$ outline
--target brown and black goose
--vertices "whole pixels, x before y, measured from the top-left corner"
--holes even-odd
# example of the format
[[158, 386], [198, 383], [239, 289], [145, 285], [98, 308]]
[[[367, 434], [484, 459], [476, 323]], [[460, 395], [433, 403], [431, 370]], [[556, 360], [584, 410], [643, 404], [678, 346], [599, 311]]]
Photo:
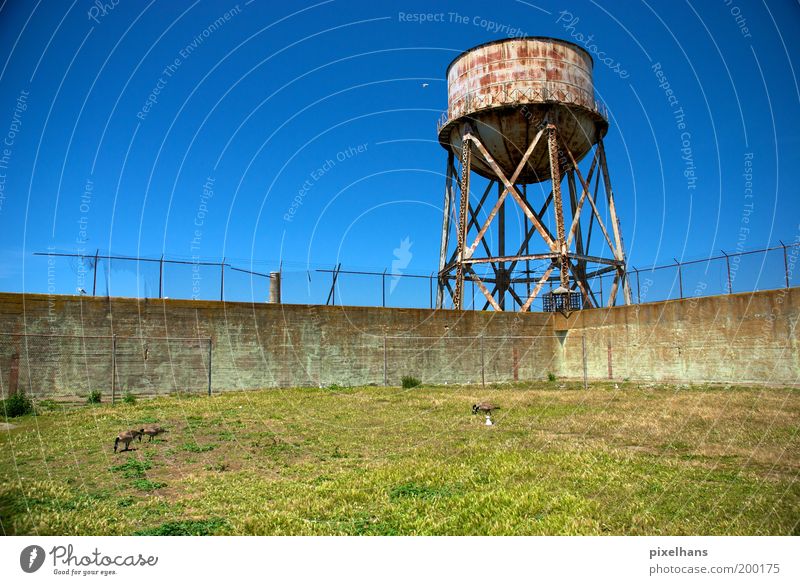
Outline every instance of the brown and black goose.
[[499, 409], [500, 407], [496, 405], [492, 404], [488, 402], [482, 402], [477, 404], [473, 404], [472, 409], [473, 414], [483, 413], [491, 415], [492, 411]]
[[140, 441], [142, 432], [135, 430], [128, 430], [120, 433], [116, 438], [114, 442], [114, 452], [116, 453], [120, 443], [124, 444], [125, 448], [121, 451], [128, 451], [130, 443], [134, 441], [134, 439], [139, 438]]
[[155, 425], [151, 425], [145, 427], [141, 429], [140, 434], [149, 436], [149, 441], [151, 442], [153, 438], [168, 431], [162, 427]]

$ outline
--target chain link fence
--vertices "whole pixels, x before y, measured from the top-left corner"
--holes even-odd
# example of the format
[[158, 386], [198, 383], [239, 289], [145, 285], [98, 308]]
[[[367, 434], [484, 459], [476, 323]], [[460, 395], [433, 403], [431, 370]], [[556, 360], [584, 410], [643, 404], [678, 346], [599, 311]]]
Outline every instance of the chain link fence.
[[[435, 308], [438, 280], [437, 272], [419, 273], [386, 270], [380, 271], [349, 269], [340, 265], [297, 270], [278, 264], [252, 262], [244, 267], [224, 260], [179, 259], [102, 255], [98, 252], [93, 255], [48, 252], [35, 255], [35, 261], [45, 261], [46, 277], [40, 286], [52, 294], [82, 294], [96, 296], [238, 301], [260, 303], [268, 301], [271, 274], [279, 274], [282, 302], [293, 304], [315, 304], [409, 308]], [[628, 265], [628, 273], [634, 304], [800, 286], [800, 270], [795, 270], [800, 254], [800, 243], [796, 242], [758, 250], [725, 252], [704, 259], [683, 261], [647, 267]], [[537, 280], [548, 266], [548, 262], [530, 263], [510, 274], [516, 293], [526, 299], [533, 285], [513, 281]], [[614, 275], [602, 275], [590, 278], [590, 286], [599, 305], [606, 306]], [[466, 282], [464, 306], [465, 310], [485, 310], [491, 307], [473, 282]], [[531, 311], [543, 311], [541, 294], [531, 307]], [[559, 283], [552, 279], [541, 293], [550, 291]], [[40, 265], [34, 263], [34, 274]]]

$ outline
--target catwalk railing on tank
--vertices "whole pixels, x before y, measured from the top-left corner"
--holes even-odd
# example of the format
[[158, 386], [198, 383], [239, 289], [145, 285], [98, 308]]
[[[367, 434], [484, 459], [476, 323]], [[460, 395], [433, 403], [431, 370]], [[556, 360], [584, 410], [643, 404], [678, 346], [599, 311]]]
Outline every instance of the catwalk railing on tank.
[[[26, 292], [145, 298], [172, 298], [263, 303], [269, 299], [270, 272], [279, 272], [281, 281], [281, 302], [291, 304], [315, 304], [417, 308], [435, 308], [437, 273], [351, 269], [342, 265], [295, 268], [268, 262], [235, 263], [227, 260], [159, 258], [102, 254], [98, 252], [92, 255], [54, 252], [38, 253], [35, 258], [41, 262], [26, 273]], [[646, 267], [629, 263], [628, 270], [633, 303], [639, 303], [795, 287], [800, 285], [800, 242], [781, 244], [758, 250], [727, 252], [702, 259], [682, 260]], [[594, 306], [606, 306], [614, 277], [610, 273], [590, 278]], [[464, 308], [468, 310], [486, 310], [492, 308], [475, 283], [466, 280]], [[523, 269], [540, 276], [546, 267], [542, 264], [527, 266], [509, 276], [520, 298], [527, 298], [525, 284], [514, 284], [515, 276], [523, 276]], [[541, 295], [531, 307], [532, 312], [544, 310]], [[515, 311], [514, 298], [508, 295], [506, 309]], [[546, 284], [545, 294], [559, 285], [554, 279]], [[491, 267], [486, 265], [487, 278], [491, 276]]]

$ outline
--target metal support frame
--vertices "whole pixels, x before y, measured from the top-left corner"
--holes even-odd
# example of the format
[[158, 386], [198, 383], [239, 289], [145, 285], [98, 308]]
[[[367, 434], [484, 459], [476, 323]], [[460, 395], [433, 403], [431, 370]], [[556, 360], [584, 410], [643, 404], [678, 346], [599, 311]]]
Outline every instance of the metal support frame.
[[[437, 308], [445, 308], [447, 291], [456, 310], [464, 309], [464, 283], [469, 280], [485, 298], [484, 310], [490, 307], [497, 311], [506, 311], [509, 300], [521, 312], [528, 312], [545, 285], [556, 283], [565, 289], [580, 292], [586, 308], [603, 305], [602, 291], [599, 304], [591, 287], [591, 279], [607, 272], [614, 272], [614, 280], [607, 301], [608, 306], [615, 306], [620, 288], [625, 305], [632, 302], [620, 224], [616, 209], [602, 138], [586, 156], [591, 165], [585, 177], [566, 144], [560, 138], [558, 125], [550, 122], [541, 126], [528, 145], [515, 171], [507, 177], [469, 124], [464, 127], [460, 160], [460, 172], [456, 169], [454, 152], [448, 153], [436, 303]], [[544, 141], [548, 150], [552, 188], [538, 213], [534, 209], [525, 186], [517, 183], [536, 146]], [[518, 206], [523, 218], [522, 242], [518, 250], [506, 251], [506, 200], [509, 196]], [[477, 156], [495, 173], [479, 201], [473, 206], [470, 189], [473, 156]], [[602, 234], [596, 249], [604, 244], [612, 254], [590, 253], [592, 231], [595, 223]], [[599, 209], [598, 192], [602, 181], [609, 222], [608, 229]], [[562, 182], [566, 182], [569, 198], [569, 224], [565, 216]], [[474, 269], [481, 265], [490, 265], [492, 272], [479, 276]], [[487, 203], [496, 181], [497, 199]], [[546, 218], [549, 214], [556, 232], [551, 234]], [[495, 236], [492, 246], [486, 237], [491, 227]], [[530, 249], [538, 242], [546, 251], [536, 252]], [[540, 267], [532, 269], [530, 261], [541, 261]], [[588, 230], [580, 221], [588, 214]], [[450, 244], [454, 230], [456, 242], [454, 250]], [[459, 186], [459, 196], [455, 192], [456, 181]]]
[[335, 296], [335, 291], [338, 277], [341, 270], [341, 263], [338, 263], [331, 272], [332, 278], [331, 287], [325, 305], [334, 305], [334, 307], [336, 303]]
[[466, 138], [470, 135], [468, 133], [463, 140], [461, 162], [461, 193], [459, 211], [459, 219], [457, 235], [457, 257], [455, 285], [455, 290], [453, 294], [453, 305], [456, 310], [462, 310], [463, 306], [463, 290], [465, 249], [468, 226], [467, 221], [467, 212], [469, 205], [470, 182], [471, 166], [471, 141]]

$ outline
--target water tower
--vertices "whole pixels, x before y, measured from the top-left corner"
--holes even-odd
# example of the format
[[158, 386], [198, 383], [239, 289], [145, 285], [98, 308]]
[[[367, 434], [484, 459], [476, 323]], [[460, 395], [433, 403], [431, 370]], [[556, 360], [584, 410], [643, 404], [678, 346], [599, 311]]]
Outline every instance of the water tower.
[[[448, 154], [438, 285], [437, 307], [447, 307], [446, 294], [452, 299], [452, 308], [464, 308], [465, 280], [478, 288], [485, 299], [484, 309], [506, 310], [507, 299], [520, 311], [527, 311], [546, 285], [545, 310], [567, 310], [600, 306], [602, 301], [591, 285], [613, 272], [613, 282], [601, 304], [615, 305], [620, 287], [626, 304], [631, 303], [624, 250], [602, 139], [609, 128], [605, 113], [594, 97], [591, 56], [577, 45], [553, 38], [530, 37], [500, 40], [480, 45], [460, 54], [447, 68], [448, 110], [439, 127], [439, 141]], [[518, 205], [522, 219], [521, 229], [506, 230], [507, 205]], [[488, 186], [473, 193], [469, 190], [472, 173], [488, 179]], [[578, 166], [583, 158], [591, 161], [584, 173]], [[564, 203], [564, 191], [569, 192], [568, 211]], [[536, 193], [529, 196], [528, 186], [534, 184]]]

